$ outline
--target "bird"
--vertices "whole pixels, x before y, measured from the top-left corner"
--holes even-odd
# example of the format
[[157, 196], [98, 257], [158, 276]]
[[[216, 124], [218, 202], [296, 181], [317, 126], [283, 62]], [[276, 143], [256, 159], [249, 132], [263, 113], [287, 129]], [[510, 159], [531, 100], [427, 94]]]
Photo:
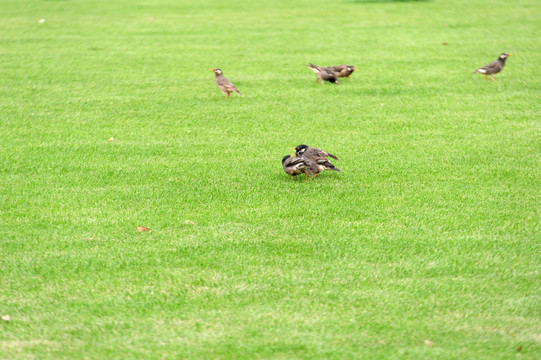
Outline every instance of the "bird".
[[221, 69], [217, 68], [212, 68], [208, 71], [212, 71], [216, 74], [215, 79], [216, 83], [219, 89], [226, 94], [226, 99], [228, 99], [231, 93], [234, 92], [238, 93], [239, 95], [243, 95], [237, 89], [232, 82], [227, 79], [223, 74]]
[[299, 157], [292, 157], [289, 155], [287, 155], [282, 158], [282, 164], [284, 172], [285, 172], [291, 176], [291, 180], [295, 178], [293, 177], [301, 174], [304, 173], [306, 166], [304, 159]]
[[347, 77], [349, 78], [352, 73], [358, 71], [353, 65], [341, 65], [337, 66], [329, 67], [327, 69], [331, 70], [337, 79], [338, 78], [343, 77]]
[[311, 179], [318, 175], [322, 172], [326, 170], [333, 170], [341, 173], [341, 170], [337, 168], [328, 160], [324, 158], [324, 159], [313, 160], [304, 158], [304, 162], [306, 167], [304, 170], [305, 174], [305, 181], [308, 183], [307, 174], [311, 176], [310, 179]]
[[317, 148], [310, 147], [304, 144], [300, 144], [291, 150], [295, 150], [295, 155], [298, 157], [304, 157], [305, 159], [314, 160], [325, 159], [328, 157], [338, 160], [338, 158], [334, 155], [321, 149]]
[[329, 83], [339, 84], [335, 74], [330, 70], [327, 68], [312, 64], [306, 65], [308, 67], [317, 75], [316, 82], [317, 83], [319, 83], [321, 79], [321, 82], [323, 85], [325, 81], [331, 82]]
[[341, 170], [335, 167], [327, 158], [328, 157], [338, 160], [336, 156], [328, 152], [321, 149], [317, 148], [310, 147], [304, 144], [301, 144], [291, 150], [295, 150], [296, 157], [304, 159], [305, 169], [304, 168], [305, 176], [305, 180], [308, 182], [307, 175], [311, 175], [310, 179], [316, 176], [323, 171], [328, 170], [333, 170], [341, 173]]
[[500, 72], [503, 68], [505, 64], [507, 58], [513, 55], [510, 53], [502, 53], [498, 58], [498, 59], [480, 68], [473, 72], [474, 73], [479, 73], [484, 75], [486, 81], [488, 79], [487, 75], [490, 75], [492, 80], [495, 81], [493, 75]]

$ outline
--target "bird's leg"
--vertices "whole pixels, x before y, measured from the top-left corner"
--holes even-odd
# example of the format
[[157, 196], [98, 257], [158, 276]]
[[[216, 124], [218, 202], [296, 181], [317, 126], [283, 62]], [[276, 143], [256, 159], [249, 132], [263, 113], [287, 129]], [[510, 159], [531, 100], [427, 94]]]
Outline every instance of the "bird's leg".
[[316, 78], [316, 83], [319, 83], [319, 78]]
[[491, 77], [492, 81], [496, 81], [495, 80], [494, 78], [492, 74]]
[[294, 180], [294, 176], [292, 175], [291, 174], [291, 179]]
[[488, 80], [488, 76], [486, 75], [484, 75], [485, 80]]
[[347, 78], [350, 78], [350, 75], [348, 75]]
[[305, 171], [305, 182], [308, 182], [307, 174]]
[[320, 174], [318, 173], [314, 174], [311, 178], [312, 179], [316, 177], [316, 176]]
[[226, 99], [228, 99], [230, 95], [230, 93], [227, 93], [226, 95]]

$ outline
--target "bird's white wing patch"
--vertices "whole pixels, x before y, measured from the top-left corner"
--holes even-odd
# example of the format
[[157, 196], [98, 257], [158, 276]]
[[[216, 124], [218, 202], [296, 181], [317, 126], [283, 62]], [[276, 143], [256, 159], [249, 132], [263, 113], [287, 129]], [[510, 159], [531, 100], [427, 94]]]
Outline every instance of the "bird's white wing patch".
[[479, 73], [485, 74], [486, 72], [486, 70], [481, 68], [476, 71]]

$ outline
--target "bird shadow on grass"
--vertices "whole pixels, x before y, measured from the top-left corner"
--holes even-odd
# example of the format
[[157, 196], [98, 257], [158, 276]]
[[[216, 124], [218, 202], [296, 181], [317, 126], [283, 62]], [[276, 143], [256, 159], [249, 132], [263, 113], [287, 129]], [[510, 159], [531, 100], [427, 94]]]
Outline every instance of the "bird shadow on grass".
[[290, 175], [284, 176], [280, 174], [277, 174], [274, 178], [282, 182], [283, 183], [293, 183], [304, 184], [308, 185], [313, 182], [320, 182], [325, 183], [329, 181], [341, 182], [342, 180], [340, 176], [333, 177], [327, 176], [330, 174], [320, 175], [316, 177], [318, 178], [310, 179], [309, 178], [309, 183], [305, 182], [305, 180], [304, 175], [299, 175], [294, 178], [296, 179], [292, 179], [288, 176]]

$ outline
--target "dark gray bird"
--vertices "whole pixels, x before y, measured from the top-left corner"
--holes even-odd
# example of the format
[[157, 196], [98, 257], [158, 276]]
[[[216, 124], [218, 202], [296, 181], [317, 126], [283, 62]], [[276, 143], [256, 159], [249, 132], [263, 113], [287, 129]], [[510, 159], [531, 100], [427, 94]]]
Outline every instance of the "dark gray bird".
[[355, 67], [356, 66], [348, 65], [341, 65], [337, 66], [329, 67], [327, 69], [331, 70], [337, 79], [338, 78], [343, 77], [347, 77], [349, 78], [352, 73], [358, 71]]
[[299, 157], [292, 157], [289, 155], [287, 155], [282, 158], [282, 164], [284, 172], [285, 172], [290, 175], [292, 179], [296, 176], [302, 174], [306, 168], [306, 165], [304, 159]]
[[328, 157], [338, 160], [336, 156], [330, 153], [318, 148], [313, 148], [308, 146], [304, 144], [302, 144], [291, 149], [296, 151], [296, 157], [304, 157], [305, 159], [314, 160], [326, 159]]
[[315, 82], [319, 84], [320, 80], [323, 85], [325, 81], [331, 82], [329, 83], [339, 84], [335, 74], [330, 69], [326, 68], [312, 64], [306, 65], [308, 67], [314, 72], [317, 77]]
[[304, 169], [305, 175], [305, 181], [308, 182], [306, 175], [307, 174], [311, 176], [310, 179], [311, 179], [318, 175], [322, 172], [326, 170], [333, 170], [341, 173], [341, 170], [335, 167], [331, 162], [326, 159], [312, 160], [304, 158], [304, 161], [307, 167]]
[[217, 85], [220, 90], [226, 94], [226, 99], [228, 99], [231, 93], [234, 92], [239, 93], [237, 94], [242, 95], [236, 88], [233, 83], [226, 78], [225, 77], [222, 72], [221, 69], [217, 68], [213, 68], [208, 70], [215, 72], [215, 80]]
[[473, 72], [474, 73], [479, 73], [484, 75], [486, 81], [488, 79], [487, 75], [490, 75], [493, 81], [495, 80], [493, 76], [494, 74], [498, 73], [502, 70], [505, 65], [506, 60], [509, 56], [513, 56], [512, 55], [511, 53], [502, 53], [497, 60], [494, 61], [489, 64], [482, 67]]

